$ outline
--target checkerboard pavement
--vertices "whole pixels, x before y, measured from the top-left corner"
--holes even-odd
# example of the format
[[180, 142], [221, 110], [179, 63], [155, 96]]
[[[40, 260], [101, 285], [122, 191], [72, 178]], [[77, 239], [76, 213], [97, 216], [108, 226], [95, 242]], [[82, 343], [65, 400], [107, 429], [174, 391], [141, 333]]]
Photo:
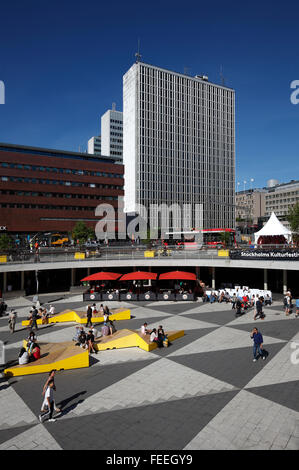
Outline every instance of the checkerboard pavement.
[[[41, 392], [47, 373], [0, 380], [0, 450], [37, 449], [173, 450], [218, 449], [299, 449], [299, 407], [298, 396], [299, 374], [299, 319], [285, 316], [280, 302], [265, 308], [266, 319], [254, 321], [252, 310], [237, 319], [229, 303], [207, 304], [200, 302], [106, 303], [110, 308], [130, 306], [132, 320], [116, 322], [116, 327], [138, 329], [146, 320], [150, 328], [162, 324], [165, 330], [185, 329], [185, 336], [173, 342], [170, 346], [148, 353], [138, 348], [104, 351], [91, 356], [90, 368], [58, 372], [55, 379], [57, 390], [55, 394], [56, 403], [63, 411], [56, 421], [40, 423], [38, 417], [42, 400]], [[15, 307], [18, 313], [17, 331], [11, 335], [8, 330], [7, 317], [0, 318], [0, 340], [6, 341], [6, 360], [9, 364], [16, 359], [23, 338], [27, 336], [27, 330], [21, 327], [21, 320], [27, 317], [32, 301], [26, 297], [8, 301], [9, 307]], [[39, 328], [37, 334], [40, 341], [56, 342], [70, 340], [75, 332], [75, 324], [50, 324]], [[81, 296], [67, 294], [40, 296], [40, 301], [56, 305], [57, 312], [69, 307], [76, 308], [84, 307]], [[263, 334], [265, 347], [269, 353], [267, 359], [253, 363], [251, 331], [256, 325]], [[291, 354], [295, 352], [294, 345], [298, 350], [298, 361], [291, 361]]]

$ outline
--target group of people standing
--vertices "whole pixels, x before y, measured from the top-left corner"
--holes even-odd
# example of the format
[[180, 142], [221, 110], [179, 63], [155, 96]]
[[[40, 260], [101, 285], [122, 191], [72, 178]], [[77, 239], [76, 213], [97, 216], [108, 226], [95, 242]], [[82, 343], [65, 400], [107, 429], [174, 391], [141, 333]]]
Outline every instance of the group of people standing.
[[234, 294], [232, 298], [232, 309], [236, 309], [236, 316], [241, 315], [242, 313], [242, 307], [244, 310], [244, 314], [248, 308], [255, 308], [254, 319], [255, 321], [258, 317], [259, 318], [263, 320], [265, 318], [265, 314], [263, 312], [263, 305], [267, 305], [263, 296], [255, 296], [253, 295], [250, 300], [246, 295], [241, 299]]
[[[292, 313], [293, 307], [294, 307], [293, 300], [291, 293], [291, 291], [287, 291], [285, 296], [284, 297], [284, 303], [285, 315], [288, 316]], [[296, 308], [295, 317], [298, 317], [299, 315], [299, 299], [296, 299], [295, 302]]]
[[27, 319], [29, 322], [29, 327], [32, 328], [38, 329], [37, 322], [38, 318], [42, 320], [42, 324], [48, 324], [49, 320], [49, 318], [55, 314], [55, 307], [51, 305], [50, 304], [49, 310], [45, 307], [41, 307], [37, 308], [37, 306], [33, 306], [30, 310], [29, 315]]

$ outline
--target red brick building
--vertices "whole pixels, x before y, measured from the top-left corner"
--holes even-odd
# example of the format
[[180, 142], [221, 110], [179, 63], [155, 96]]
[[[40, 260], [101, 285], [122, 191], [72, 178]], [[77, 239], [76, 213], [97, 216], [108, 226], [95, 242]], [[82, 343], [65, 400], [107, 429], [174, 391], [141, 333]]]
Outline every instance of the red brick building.
[[90, 156], [89, 154], [5, 144], [0, 144], [0, 224], [2, 231], [5, 226], [8, 233], [26, 234], [40, 232], [51, 232], [55, 231], [70, 232], [78, 220], [83, 221], [88, 225], [94, 227], [99, 218], [95, 216], [95, 208], [102, 203], [111, 204], [117, 212], [118, 196], [124, 196], [124, 167], [115, 159], [99, 156]]

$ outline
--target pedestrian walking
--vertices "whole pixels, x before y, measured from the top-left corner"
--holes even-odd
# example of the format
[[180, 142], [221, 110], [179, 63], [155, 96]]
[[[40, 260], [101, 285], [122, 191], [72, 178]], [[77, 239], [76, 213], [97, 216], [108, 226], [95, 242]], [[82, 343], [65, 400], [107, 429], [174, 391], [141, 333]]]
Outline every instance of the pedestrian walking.
[[31, 314], [31, 321], [32, 321], [31, 325], [31, 329], [35, 328], [37, 331], [38, 327], [37, 325], [38, 313], [37, 308], [34, 306], [33, 306]]
[[11, 334], [14, 333], [15, 329], [16, 320], [17, 316], [17, 312], [16, 311], [12, 309], [9, 315], [9, 326]]
[[235, 309], [236, 307], [237, 297], [235, 293], [234, 292], [231, 300], [232, 304], [232, 309]]
[[265, 317], [265, 316], [262, 309], [263, 303], [263, 297], [258, 297], [256, 301], [255, 310], [254, 320], [256, 320], [258, 317], [263, 320]]
[[266, 357], [266, 356], [265, 352], [263, 348], [263, 337], [261, 333], [260, 333], [256, 327], [252, 331], [250, 336], [253, 341], [253, 362], [257, 361], [258, 356], [261, 356], [265, 361]]
[[3, 300], [1, 300], [0, 303], [0, 316], [1, 316], [5, 315], [6, 309], [7, 311], [7, 306]]
[[91, 322], [92, 314], [92, 309], [91, 305], [88, 305], [87, 310], [86, 317], [87, 315], [87, 320], [86, 327], [90, 326], [91, 328], [92, 326], [92, 320]]
[[285, 298], [284, 297], [285, 314], [287, 317], [291, 313], [292, 303], [291, 293], [289, 292], [287, 292]]
[[50, 378], [48, 381], [47, 386], [44, 397], [44, 399], [39, 417], [40, 422], [42, 422], [47, 419], [48, 419], [49, 422], [55, 422], [56, 420], [57, 419], [53, 418], [54, 406], [54, 378]]

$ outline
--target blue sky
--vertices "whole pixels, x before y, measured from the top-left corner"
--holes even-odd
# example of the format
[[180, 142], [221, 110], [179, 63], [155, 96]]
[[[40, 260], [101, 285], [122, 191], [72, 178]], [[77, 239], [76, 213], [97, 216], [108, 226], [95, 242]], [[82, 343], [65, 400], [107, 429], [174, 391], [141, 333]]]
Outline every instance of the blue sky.
[[243, 181], [254, 177], [253, 186], [262, 187], [270, 177], [283, 182], [299, 178], [299, 104], [295, 106], [290, 101], [290, 82], [299, 78], [299, 24], [299, 6], [295, 1], [275, 2], [227, 2], [185, 1], [170, 0], [145, 2], [129, 1], [102, 2], [89, 0], [77, 1], [12, 0], [0, 6], [0, 80], [4, 81], [6, 89], [6, 105], [0, 105], [0, 141], [21, 144], [78, 151], [86, 149], [87, 139], [100, 133], [100, 116], [115, 102], [118, 109], [122, 109], [122, 77], [134, 61], [139, 37], [143, 61], [183, 73], [187, 67], [189, 75], [207, 74], [210, 80], [219, 83], [221, 65], [226, 85], [236, 89], [236, 181], [240, 182], [240, 190], [244, 187]]

